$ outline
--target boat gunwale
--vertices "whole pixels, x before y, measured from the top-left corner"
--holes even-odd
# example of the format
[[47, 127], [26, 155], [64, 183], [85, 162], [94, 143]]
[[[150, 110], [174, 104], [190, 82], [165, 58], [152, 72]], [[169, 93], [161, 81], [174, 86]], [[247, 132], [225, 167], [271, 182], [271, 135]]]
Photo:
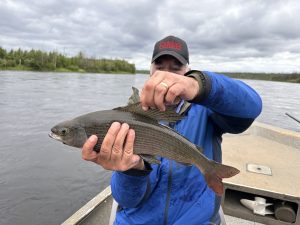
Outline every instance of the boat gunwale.
[[108, 198], [111, 196], [111, 189], [110, 185], [98, 194], [92, 199], [88, 202], [72, 215], [65, 221], [61, 224], [64, 225], [74, 225], [79, 223], [89, 216], [89, 214], [93, 212], [94, 208], [95, 209], [103, 202]]

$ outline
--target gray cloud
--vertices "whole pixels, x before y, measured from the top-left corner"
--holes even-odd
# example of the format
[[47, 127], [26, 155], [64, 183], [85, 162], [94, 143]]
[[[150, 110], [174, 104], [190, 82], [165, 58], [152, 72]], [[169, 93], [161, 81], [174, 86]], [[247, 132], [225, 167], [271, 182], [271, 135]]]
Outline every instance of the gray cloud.
[[240, 1], [236, 0], [210, 1], [206, 0], [196, 1], [163, 0], [157, 1], [143, 0], [139, 1], [131, 0], [108, 0], [100, 1], [94, 0], [78, 1], [64, 0], [40, 1], [36, 0], [20, 1], [0, 0], [0, 46], [10, 49], [20, 47], [26, 49], [34, 48], [50, 51], [56, 50], [69, 55], [74, 55], [80, 51], [84, 52], [86, 55], [95, 57], [124, 58], [136, 64], [137, 68], [148, 68], [154, 42], [170, 34], [177, 35], [187, 41], [190, 49], [191, 65], [200, 68], [221, 71], [260, 71], [287, 72], [300, 71], [300, 13], [300, 3], [296, 0], [266, 0]]

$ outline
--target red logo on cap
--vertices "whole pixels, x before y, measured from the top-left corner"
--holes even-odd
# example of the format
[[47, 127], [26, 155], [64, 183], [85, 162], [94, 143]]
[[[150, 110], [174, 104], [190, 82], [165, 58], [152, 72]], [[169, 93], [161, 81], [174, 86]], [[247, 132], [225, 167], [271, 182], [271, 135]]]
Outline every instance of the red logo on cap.
[[171, 49], [175, 49], [179, 51], [182, 49], [182, 45], [180, 43], [173, 41], [163, 41], [165, 42], [161, 42], [159, 45], [159, 48], [162, 49], [168, 48]]

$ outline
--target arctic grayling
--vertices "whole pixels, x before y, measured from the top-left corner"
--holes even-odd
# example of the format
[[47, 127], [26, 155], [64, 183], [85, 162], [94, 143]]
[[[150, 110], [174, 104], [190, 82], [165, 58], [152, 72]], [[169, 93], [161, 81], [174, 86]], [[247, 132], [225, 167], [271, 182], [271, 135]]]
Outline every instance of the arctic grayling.
[[167, 107], [166, 111], [162, 112], [156, 109], [151, 109], [147, 111], [143, 110], [139, 102], [136, 102], [137, 97], [135, 92], [131, 98], [132, 102], [128, 106], [115, 108], [116, 109], [92, 112], [60, 123], [53, 127], [49, 136], [66, 144], [73, 147], [82, 148], [86, 140], [92, 135], [97, 135], [98, 141], [94, 148], [95, 152], [99, 152], [102, 142], [109, 128], [113, 122], [127, 123], [135, 132], [134, 153], [139, 155], [150, 163], [160, 163], [154, 156], [159, 156], [168, 158], [184, 164], [192, 164], [196, 166], [205, 177], [208, 186], [214, 190], [218, 195], [222, 195], [223, 191], [223, 187], [222, 178], [229, 178], [239, 173], [239, 169], [218, 163], [209, 159], [202, 153], [202, 149], [189, 141], [184, 137], [168, 127], [160, 124], [159, 121], [174, 122], [181, 120], [183, 117], [175, 112], [173, 107]]

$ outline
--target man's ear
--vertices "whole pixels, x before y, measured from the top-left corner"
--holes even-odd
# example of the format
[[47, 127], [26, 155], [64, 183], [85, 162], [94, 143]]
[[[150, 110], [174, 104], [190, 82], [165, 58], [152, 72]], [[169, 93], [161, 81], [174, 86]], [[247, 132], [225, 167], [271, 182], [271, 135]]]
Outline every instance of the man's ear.
[[152, 76], [153, 69], [154, 63], [151, 63], [150, 68], [150, 76]]
[[186, 68], [185, 74], [186, 73], [191, 70], [191, 69], [187, 63]]

